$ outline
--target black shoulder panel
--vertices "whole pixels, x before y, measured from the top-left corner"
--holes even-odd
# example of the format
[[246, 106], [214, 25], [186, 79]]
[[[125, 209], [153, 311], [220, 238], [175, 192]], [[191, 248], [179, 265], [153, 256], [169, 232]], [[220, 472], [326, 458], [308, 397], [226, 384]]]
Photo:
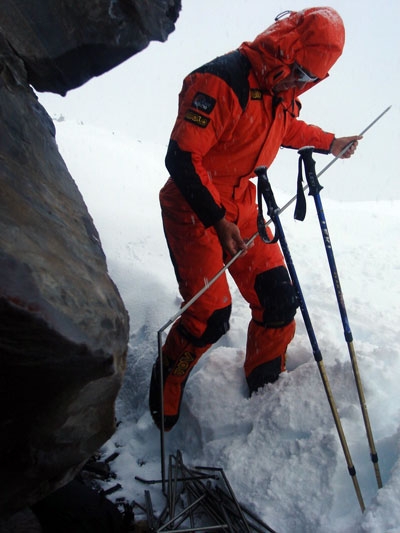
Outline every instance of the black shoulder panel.
[[250, 61], [237, 50], [232, 52], [216, 58], [210, 62], [193, 71], [193, 73], [209, 73], [219, 77], [225, 81], [230, 86], [237, 96], [243, 111], [247, 104], [249, 96], [249, 90], [248, 75], [250, 68]]

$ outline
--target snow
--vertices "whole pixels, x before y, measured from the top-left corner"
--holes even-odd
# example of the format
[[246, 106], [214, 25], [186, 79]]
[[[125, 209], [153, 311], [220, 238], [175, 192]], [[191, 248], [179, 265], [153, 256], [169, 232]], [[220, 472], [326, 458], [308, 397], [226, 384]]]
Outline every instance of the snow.
[[[300, 313], [297, 317], [297, 332], [288, 352], [287, 371], [276, 383], [265, 387], [249, 400], [242, 368], [249, 311], [232, 282], [233, 308], [230, 331], [199, 361], [187, 384], [179, 423], [165, 437], [166, 457], [181, 449], [186, 465], [199, 464], [223, 468], [238, 499], [278, 532], [375, 533], [400, 531], [400, 451], [399, 446], [400, 420], [398, 386], [400, 367], [397, 327], [398, 319], [400, 252], [396, 243], [399, 220], [399, 201], [351, 202], [332, 200], [328, 192], [342, 185], [330, 183], [329, 170], [319, 179], [324, 186], [321, 194], [352, 332], [384, 487], [378, 491], [346, 343], [333, 289], [328, 264], [312, 199], [308, 198], [308, 213], [304, 222], [293, 221], [293, 206], [282, 213], [281, 219], [323, 358], [366, 507], [365, 513], [361, 512], [320, 376]], [[160, 479], [160, 437], [148, 411], [148, 389], [151, 367], [157, 352], [157, 333], [179, 309], [180, 299], [162, 230], [157, 194], [167, 176], [164, 166], [165, 146], [69, 120], [55, 122], [59, 148], [84, 197], [101, 237], [111, 276], [117, 284], [130, 315], [131, 327], [127, 372], [117, 403], [118, 430], [101, 451], [107, 456], [116, 451], [120, 454], [111, 464], [118, 477], [103, 487], [108, 488], [117, 482], [123, 487], [111, 499], [122, 497], [143, 504], [146, 486], [134, 478]], [[293, 152], [286, 171], [292, 175], [292, 192], [273, 185], [278, 205], [284, 206], [294, 192], [298, 156]], [[366, 164], [370, 155], [361, 148], [351, 162], [336, 162], [337, 167]], [[158, 485], [151, 485], [151, 492], [156, 513], [161, 511], [165, 502]], [[318, 173], [328, 158], [315, 155]], [[271, 167], [270, 180], [276, 182], [275, 172]]]
[[[394, 107], [367, 133], [352, 160], [338, 161], [319, 178], [324, 187], [321, 194], [351, 329], [384, 487], [378, 490], [348, 353], [321, 234], [312, 199], [308, 198], [308, 212], [304, 222], [293, 221], [294, 203], [280, 216], [321, 351], [367, 510], [361, 512], [318, 369], [301, 316], [298, 311], [296, 335], [288, 351], [287, 372], [249, 400], [242, 368], [250, 310], [232, 283], [233, 307], [230, 331], [198, 362], [187, 383], [179, 422], [165, 438], [166, 456], [182, 450], [185, 465], [199, 464], [223, 468], [239, 501], [254, 511], [278, 533], [400, 533], [400, 412], [399, 389], [400, 367], [398, 326], [400, 318], [400, 259], [399, 232], [400, 182], [398, 177], [400, 52], [397, 23], [400, 15], [399, 1], [369, 2], [334, 0], [329, 4], [341, 14], [346, 28], [346, 46], [330, 77], [302, 97], [302, 118], [338, 135], [358, 134], [391, 103]], [[118, 430], [102, 450], [106, 457], [117, 451], [120, 455], [111, 463], [118, 477], [103, 488], [118, 483], [123, 487], [109, 498], [122, 497], [143, 504], [145, 489], [150, 489], [156, 513], [166, 504], [158, 485], [143, 485], [134, 478], [160, 479], [160, 434], [153, 424], [147, 406], [150, 371], [157, 352], [157, 333], [178, 312], [181, 302], [163, 233], [157, 194], [167, 178], [164, 159], [169, 136], [176, 116], [178, 96], [184, 74], [261, 33], [288, 4], [261, 0], [226, 2], [203, 0], [200, 18], [197, 2], [185, 2], [175, 30], [166, 43], [155, 43], [117, 68], [63, 97], [40, 95], [40, 101], [55, 120], [59, 148], [87, 204], [101, 238], [110, 274], [118, 287], [130, 315], [131, 328], [127, 371], [117, 403]], [[297, 153], [283, 149], [268, 172], [278, 205], [283, 207], [296, 191]], [[315, 154], [316, 168], [319, 173], [332, 158]], [[304, 9], [303, 0], [292, 0], [290, 9]]]

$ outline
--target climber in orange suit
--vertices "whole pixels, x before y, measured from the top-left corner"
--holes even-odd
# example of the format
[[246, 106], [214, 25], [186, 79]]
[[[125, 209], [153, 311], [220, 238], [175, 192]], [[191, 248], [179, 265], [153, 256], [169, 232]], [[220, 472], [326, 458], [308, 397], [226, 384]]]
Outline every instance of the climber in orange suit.
[[[338, 155], [350, 143], [349, 148], [342, 157], [350, 157], [357, 147], [359, 136], [337, 138], [332, 134], [298, 119], [300, 108], [299, 95], [327, 77], [329, 71], [341, 54], [344, 44], [344, 25], [337, 12], [327, 7], [316, 7], [297, 12], [288, 12], [251, 42], [245, 42], [236, 50], [217, 58], [194, 71], [185, 78], [179, 98], [179, 109], [166, 156], [166, 164], [170, 177], [159, 194], [165, 234], [184, 304], [200, 291], [215, 275], [231, 257], [243, 251], [228, 269], [252, 311], [248, 331], [244, 371], [250, 395], [266, 383], [274, 382], [285, 368], [285, 353], [296, 331], [294, 318], [298, 304], [278, 243], [266, 245], [258, 237], [250, 247], [247, 242], [257, 231], [257, 208], [255, 200], [254, 169], [261, 164], [270, 167], [280, 147], [299, 149], [304, 146], [314, 146], [316, 151]], [[231, 310], [231, 296], [225, 274], [221, 275], [216, 282], [189, 307], [173, 325], [162, 349], [164, 388], [164, 429], [169, 431], [178, 420], [184, 387], [190, 372], [204, 352], [228, 330]], [[151, 414], [157, 426], [161, 428], [161, 410], [159, 360], [153, 365], [149, 401]]]

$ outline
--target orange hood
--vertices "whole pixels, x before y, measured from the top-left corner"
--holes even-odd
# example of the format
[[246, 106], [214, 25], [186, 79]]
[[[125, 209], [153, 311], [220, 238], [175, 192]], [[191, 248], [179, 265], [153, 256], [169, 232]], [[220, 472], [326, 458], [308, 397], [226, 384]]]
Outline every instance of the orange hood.
[[[240, 47], [241, 52], [245, 54], [251, 62], [261, 88], [270, 90], [280, 81], [290, 73], [290, 66], [295, 62], [321, 80], [328, 76], [329, 71], [343, 52], [345, 33], [343, 22], [339, 14], [333, 9], [329, 7], [315, 7], [296, 12], [290, 12], [289, 16], [278, 20], [257, 37], [253, 42], [245, 42]], [[312, 82], [305, 87], [305, 90], [312, 86]]]

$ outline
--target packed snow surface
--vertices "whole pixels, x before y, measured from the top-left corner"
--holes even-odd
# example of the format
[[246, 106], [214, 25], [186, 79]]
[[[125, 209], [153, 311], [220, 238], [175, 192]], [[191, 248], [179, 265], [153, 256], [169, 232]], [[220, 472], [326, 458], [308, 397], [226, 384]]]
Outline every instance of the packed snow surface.
[[[374, 201], [372, 192], [368, 201], [347, 201], [346, 184], [361, 177], [365, 183], [375, 178], [370, 164], [371, 154], [361, 146], [352, 161], [339, 161], [319, 179], [324, 187], [321, 194], [349, 320], [384, 487], [378, 490], [347, 345], [333, 288], [330, 271], [312, 198], [308, 198], [308, 212], [304, 222], [294, 221], [292, 205], [282, 213], [281, 219], [321, 352], [366, 507], [364, 514], [360, 509], [321, 378], [300, 312], [296, 313], [297, 333], [288, 350], [287, 373], [249, 399], [242, 367], [250, 312], [232, 281], [233, 308], [230, 331], [202, 357], [187, 383], [179, 423], [165, 436], [166, 456], [181, 449], [185, 464], [223, 467], [238, 500], [252, 510], [277, 532], [344, 533], [400, 533], [400, 430], [399, 393], [400, 363], [398, 338], [400, 249], [398, 236], [400, 201], [391, 199], [391, 185], [379, 187], [379, 201]], [[123, 497], [143, 504], [145, 486], [134, 478], [160, 479], [160, 437], [148, 411], [148, 390], [151, 368], [157, 353], [157, 334], [179, 310], [181, 302], [162, 229], [157, 193], [167, 178], [164, 162], [166, 146], [70, 120], [55, 121], [59, 148], [99, 230], [109, 269], [130, 314], [131, 327], [127, 371], [117, 403], [118, 430], [102, 450], [105, 456], [119, 452], [112, 465], [117, 477], [103, 488], [119, 483], [123, 487], [109, 498]], [[268, 173], [280, 208], [296, 193], [297, 153], [292, 153], [280, 167], [278, 160]], [[158, 484], [150, 487], [156, 514], [165, 504]], [[330, 156], [315, 156], [319, 172], [330, 160]]]

